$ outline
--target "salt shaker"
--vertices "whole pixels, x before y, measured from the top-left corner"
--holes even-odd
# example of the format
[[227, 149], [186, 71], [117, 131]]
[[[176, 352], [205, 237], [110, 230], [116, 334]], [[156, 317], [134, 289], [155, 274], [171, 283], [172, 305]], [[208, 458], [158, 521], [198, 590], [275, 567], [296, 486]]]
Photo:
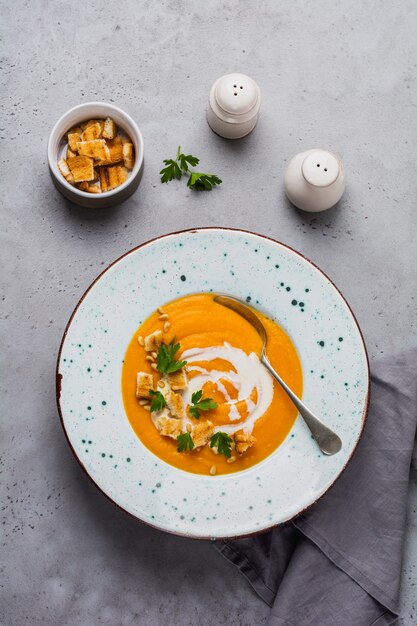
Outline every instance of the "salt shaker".
[[284, 186], [287, 197], [294, 205], [302, 210], [310, 212], [319, 212], [329, 209], [339, 201], [343, 194], [345, 187], [345, 176], [342, 162], [334, 153], [319, 149], [312, 149], [300, 153], [291, 159], [284, 174]]
[[221, 77], [214, 83], [210, 91], [207, 118], [208, 123], [214, 132], [223, 137], [230, 139], [242, 138], [251, 132], [257, 123], [261, 99], [260, 89], [256, 82], [248, 76], [240, 73], [232, 73]]

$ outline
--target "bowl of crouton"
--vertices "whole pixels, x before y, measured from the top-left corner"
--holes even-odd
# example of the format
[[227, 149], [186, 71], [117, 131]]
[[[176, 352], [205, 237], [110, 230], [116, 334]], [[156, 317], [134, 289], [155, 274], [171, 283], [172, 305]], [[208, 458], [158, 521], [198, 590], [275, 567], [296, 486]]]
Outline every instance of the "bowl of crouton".
[[91, 102], [76, 106], [64, 114], [57, 122], [51, 132], [48, 144], [48, 161], [52, 180], [59, 191], [73, 203], [89, 208], [101, 208], [115, 205], [125, 200], [138, 188], [143, 172], [143, 138], [138, 126], [128, 114], [114, 105], [102, 102]]

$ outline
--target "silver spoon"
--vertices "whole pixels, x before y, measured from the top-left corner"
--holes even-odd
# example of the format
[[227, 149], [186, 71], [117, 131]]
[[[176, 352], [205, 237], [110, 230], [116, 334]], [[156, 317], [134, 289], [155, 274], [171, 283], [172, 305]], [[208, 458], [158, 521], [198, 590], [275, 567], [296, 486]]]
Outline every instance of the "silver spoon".
[[283, 380], [274, 369], [268, 360], [265, 354], [267, 339], [267, 333], [261, 321], [253, 311], [240, 300], [231, 296], [221, 295], [215, 295], [214, 301], [235, 311], [249, 322], [256, 330], [260, 336], [263, 343], [260, 358], [260, 360], [285, 391], [302, 416], [314, 439], [322, 452], [327, 455], [332, 455], [338, 453], [342, 446], [342, 442], [339, 436], [318, 419], [305, 405]]

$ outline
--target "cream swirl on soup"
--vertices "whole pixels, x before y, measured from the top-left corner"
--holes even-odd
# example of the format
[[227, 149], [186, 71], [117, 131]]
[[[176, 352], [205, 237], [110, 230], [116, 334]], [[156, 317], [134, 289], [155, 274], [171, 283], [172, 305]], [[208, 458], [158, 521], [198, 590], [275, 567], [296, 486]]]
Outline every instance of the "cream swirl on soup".
[[[229, 408], [229, 418], [231, 422], [239, 422], [235, 424], [225, 424], [214, 428], [230, 434], [242, 429], [247, 433], [251, 433], [256, 422], [266, 412], [272, 401], [274, 391], [272, 377], [260, 362], [258, 357], [254, 352], [247, 354], [241, 349], [224, 342], [223, 346], [190, 349], [185, 351], [181, 357], [187, 361], [187, 369], [189, 373], [198, 372], [190, 380], [187, 388], [184, 392], [184, 400], [186, 404], [191, 402], [192, 394], [209, 382], [216, 385], [218, 391], [222, 393]], [[230, 370], [207, 369], [195, 363], [208, 363], [216, 359], [220, 359], [227, 362], [232, 366]], [[246, 402], [247, 415], [244, 421], [240, 421], [241, 416], [237, 408], [237, 402]], [[237, 397], [232, 399], [223, 381], [228, 381], [237, 390]], [[254, 388], [256, 392], [256, 400], [252, 400]]]

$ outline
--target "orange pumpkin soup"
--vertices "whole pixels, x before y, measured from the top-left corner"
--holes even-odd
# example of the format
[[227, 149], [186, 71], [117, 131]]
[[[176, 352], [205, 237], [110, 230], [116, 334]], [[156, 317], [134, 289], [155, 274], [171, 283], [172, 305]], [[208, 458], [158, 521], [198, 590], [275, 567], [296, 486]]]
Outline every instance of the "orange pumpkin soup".
[[[297, 411], [279, 385], [275, 382], [259, 360], [261, 340], [254, 328], [237, 313], [215, 302], [212, 294], [203, 293], [183, 297], [162, 306], [139, 327], [128, 346], [122, 369], [122, 395], [127, 416], [136, 434], [147, 448], [164, 461], [180, 469], [199, 474], [221, 475], [249, 468], [269, 456], [286, 438], [296, 418]], [[302, 395], [302, 371], [300, 361], [292, 341], [280, 326], [256, 310], [268, 333], [267, 356], [272, 364], [298, 396]]]

